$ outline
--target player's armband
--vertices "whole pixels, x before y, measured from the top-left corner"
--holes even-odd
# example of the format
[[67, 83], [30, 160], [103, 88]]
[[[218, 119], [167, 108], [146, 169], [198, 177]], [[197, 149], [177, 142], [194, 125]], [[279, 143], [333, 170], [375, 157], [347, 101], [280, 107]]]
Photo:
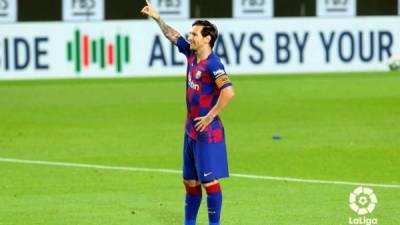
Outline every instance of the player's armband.
[[218, 88], [221, 89], [225, 88], [226, 87], [231, 85], [231, 82], [227, 74], [221, 74], [216, 77], [215, 82]]

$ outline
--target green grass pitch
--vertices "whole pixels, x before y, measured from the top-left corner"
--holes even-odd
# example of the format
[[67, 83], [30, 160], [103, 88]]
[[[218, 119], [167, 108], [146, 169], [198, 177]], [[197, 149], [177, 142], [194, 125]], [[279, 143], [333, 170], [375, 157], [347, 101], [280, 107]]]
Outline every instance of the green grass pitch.
[[[335, 74], [248, 76], [231, 76], [237, 94], [222, 116], [226, 132], [231, 173], [337, 181], [344, 181], [400, 185], [400, 73], [350, 73]], [[183, 77], [167, 78], [97, 79], [22, 81], [0, 81], [0, 158], [7, 158], [131, 167], [160, 168], [180, 170], [185, 112], [185, 82]], [[184, 190], [180, 174], [123, 171], [0, 162], [0, 225], [183, 225]], [[232, 177], [222, 181], [223, 197], [222, 225], [349, 225], [349, 217], [359, 218], [349, 207], [348, 196], [358, 186], [293, 182], [273, 180], [261, 180]], [[377, 218], [381, 225], [400, 225], [400, 188], [372, 187], [378, 199], [375, 210], [366, 218]], [[204, 197], [198, 220], [199, 225], [207, 225], [206, 202]], [[281, 140], [272, 140], [273, 135], [281, 136]]]

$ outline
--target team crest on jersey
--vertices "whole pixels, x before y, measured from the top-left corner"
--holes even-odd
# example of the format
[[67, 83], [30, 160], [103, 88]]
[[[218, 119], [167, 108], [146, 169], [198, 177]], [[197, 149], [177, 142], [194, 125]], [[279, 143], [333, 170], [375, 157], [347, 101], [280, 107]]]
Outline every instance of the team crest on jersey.
[[195, 74], [195, 78], [198, 79], [200, 79], [202, 75], [202, 72], [200, 70], [196, 72], [198, 73]]

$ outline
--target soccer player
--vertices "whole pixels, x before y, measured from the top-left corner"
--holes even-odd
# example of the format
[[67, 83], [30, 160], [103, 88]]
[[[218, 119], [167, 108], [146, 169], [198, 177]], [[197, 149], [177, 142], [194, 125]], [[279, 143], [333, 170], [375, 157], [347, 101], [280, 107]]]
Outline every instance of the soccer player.
[[218, 37], [218, 32], [216, 26], [206, 20], [198, 20], [194, 22], [187, 41], [182, 35], [163, 21], [153, 6], [146, 0], [147, 5], [142, 9], [142, 13], [154, 19], [161, 29], [165, 37], [178, 47], [179, 51], [185, 55], [187, 59], [186, 84], [186, 93], [187, 117], [185, 127], [185, 132], [183, 154], [183, 182], [186, 188], [185, 211], [185, 225], [195, 225], [198, 211], [201, 203], [203, 186], [207, 193], [207, 200], [209, 225], [219, 225], [221, 212], [222, 200], [222, 194], [220, 184], [218, 180], [229, 176], [226, 148], [224, 134], [224, 129], [221, 121], [219, 115], [228, 104], [234, 95], [234, 91], [231, 83], [219, 58], [212, 50], [215, 42]]

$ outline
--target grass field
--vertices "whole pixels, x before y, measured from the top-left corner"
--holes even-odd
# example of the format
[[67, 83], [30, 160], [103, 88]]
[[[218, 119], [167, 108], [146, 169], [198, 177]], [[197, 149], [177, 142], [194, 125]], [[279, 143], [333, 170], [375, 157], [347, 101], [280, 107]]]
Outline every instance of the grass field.
[[[365, 217], [377, 218], [382, 225], [400, 225], [400, 73], [350, 73], [346, 74], [285, 75], [277, 76], [232, 76], [236, 92], [234, 100], [222, 115], [226, 131], [231, 173], [333, 181], [342, 181], [398, 185], [393, 188], [372, 186], [378, 198], [378, 203], [374, 211]], [[95, 79], [40, 81], [0, 81], [0, 159], [5, 158], [143, 168], [159, 168], [180, 170], [185, 112], [184, 78]], [[114, 170], [6, 162], [0, 160], [0, 225], [183, 225], [184, 190], [179, 173], [137, 172], [126, 170]], [[359, 218], [349, 207], [348, 196], [358, 185], [309, 183], [232, 177], [222, 181], [224, 199], [222, 217], [222, 225], [349, 225], [349, 217]], [[208, 225], [204, 198], [199, 214], [199, 225]], [[281, 136], [281, 140], [272, 140], [273, 135]]]

